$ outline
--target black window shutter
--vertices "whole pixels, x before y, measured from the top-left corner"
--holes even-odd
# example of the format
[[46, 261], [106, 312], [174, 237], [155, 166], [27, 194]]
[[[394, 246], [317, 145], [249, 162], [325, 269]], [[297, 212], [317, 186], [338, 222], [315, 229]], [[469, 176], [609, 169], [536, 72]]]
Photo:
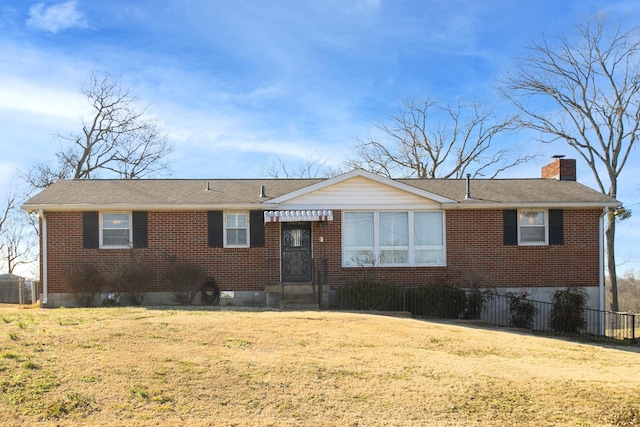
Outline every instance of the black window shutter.
[[563, 220], [563, 210], [559, 209], [549, 209], [549, 245], [564, 245]]
[[517, 210], [503, 210], [503, 241], [504, 245], [518, 245], [518, 229]]
[[263, 211], [250, 211], [250, 247], [264, 247], [265, 243], [264, 226], [264, 215]]
[[135, 211], [132, 213], [133, 227], [133, 248], [148, 248], [147, 227], [147, 211]]
[[208, 211], [208, 243], [209, 247], [219, 248], [223, 247], [223, 211]]
[[87, 212], [83, 212], [83, 248], [88, 249], [95, 249], [99, 248], [99, 212], [95, 211], [91, 211]]

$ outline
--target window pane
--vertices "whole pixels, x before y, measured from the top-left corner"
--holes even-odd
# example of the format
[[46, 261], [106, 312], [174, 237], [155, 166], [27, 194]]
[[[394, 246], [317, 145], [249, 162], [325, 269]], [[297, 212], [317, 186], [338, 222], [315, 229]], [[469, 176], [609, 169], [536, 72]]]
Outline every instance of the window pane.
[[539, 243], [544, 244], [546, 241], [546, 215], [545, 211], [538, 211], [533, 210], [529, 211], [519, 211], [519, 221], [520, 243]]
[[519, 217], [520, 225], [525, 226], [545, 226], [545, 215], [543, 211], [523, 211], [519, 213]]
[[227, 227], [230, 228], [246, 228], [246, 214], [234, 213], [232, 214], [227, 214]]
[[102, 213], [101, 215], [102, 225], [101, 223], [102, 243], [102, 247], [126, 247], [130, 246], [130, 213]]
[[345, 212], [343, 218], [344, 259], [344, 264], [350, 266], [371, 266], [375, 264], [374, 247], [374, 212]]
[[125, 213], [109, 214], [105, 213], [103, 216], [103, 229], [129, 229], [129, 214]]
[[373, 248], [374, 236], [374, 216], [373, 212], [346, 212], [344, 215], [344, 223], [343, 227], [344, 233], [344, 240], [345, 248], [354, 247], [369, 247]]
[[408, 246], [409, 241], [408, 236], [408, 212], [381, 212], [379, 215], [379, 235], [380, 246]]
[[415, 251], [415, 260], [416, 264], [442, 264], [444, 261], [444, 253], [442, 249], [421, 249]]
[[441, 212], [416, 212], [414, 215], [414, 238], [415, 246], [443, 246], [443, 216]]
[[345, 265], [352, 266], [360, 266], [364, 267], [369, 266], [373, 266], [375, 258], [374, 259], [373, 250], [345, 250], [344, 254], [345, 258], [344, 261]]
[[521, 242], [526, 243], [545, 243], [545, 227], [521, 227], [520, 236]]
[[129, 246], [129, 230], [108, 229], [103, 231], [103, 246]]
[[246, 245], [246, 229], [231, 229], [227, 231], [227, 245]]
[[408, 264], [409, 260], [408, 259], [408, 250], [386, 250], [381, 250], [380, 263], [388, 265], [389, 264]]
[[247, 246], [247, 213], [226, 213], [226, 246]]

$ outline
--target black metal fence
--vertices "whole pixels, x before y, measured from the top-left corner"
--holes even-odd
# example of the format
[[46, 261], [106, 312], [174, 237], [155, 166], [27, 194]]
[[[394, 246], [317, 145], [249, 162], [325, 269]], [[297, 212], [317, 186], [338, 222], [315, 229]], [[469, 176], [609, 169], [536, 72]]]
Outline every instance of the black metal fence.
[[640, 335], [640, 314], [601, 311], [574, 304], [553, 303], [533, 300], [514, 295], [501, 295], [493, 291], [473, 291], [450, 287], [426, 286], [401, 286], [366, 281], [359, 283], [353, 283], [335, 291], [335, 295], [330, 300], [329, 308], [340, 310], [406, 311], [418, 318], [463, 319], [483, 321], [499, 327], [521, 328], [537, 332], [601, 341], [624, 341], [635, 344]]

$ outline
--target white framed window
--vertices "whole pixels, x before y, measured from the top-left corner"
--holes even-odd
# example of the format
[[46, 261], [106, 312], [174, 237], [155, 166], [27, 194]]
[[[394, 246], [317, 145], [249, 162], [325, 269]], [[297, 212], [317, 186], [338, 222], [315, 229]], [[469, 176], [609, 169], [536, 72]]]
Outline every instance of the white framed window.
[[445, 246], [444, 211], [344, 211], [343, 216], [342, 226], [343, 246], [343, 267], [387, 266], [445, 266]]
[[249, 216], [248, 212], [225, 212], [224, 231], [224, 247], [249, 247]]
[[379, 260], [381, 265], [404, 265], [409, 264], [409, 212], [379, 212], [378, 216], [379, 220], [378, 224], [379, 248]]
[[414, 220], [414, 263], [418, 265], [444, 265], [444, 218], [442, 212], [415, 212], [413, 216]]
[[348, 266], [370, 266], [374, 265], [376, 261], [374, 239], [374, 212], [344, 212], [342, 225], [343, 231], [343, 265]]
[[548, 212], [545, 210], [527, 209], [525, 210], [518, 210], [518, 241], [519, 245], [548, 245]]
[[100, 248], [131, 248], [133, 240], [132, 231], [132, 219], [131, 212], [102, 212], [100, 215], [100, 232], [99, 236], [100, 240]]

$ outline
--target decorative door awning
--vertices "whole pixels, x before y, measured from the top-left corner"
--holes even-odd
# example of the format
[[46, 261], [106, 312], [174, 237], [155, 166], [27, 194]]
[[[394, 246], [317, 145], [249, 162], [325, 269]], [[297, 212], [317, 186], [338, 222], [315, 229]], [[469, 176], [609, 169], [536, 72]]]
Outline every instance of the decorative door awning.
[[265, 223], [270, 222], [300, 222], [323, 221], [333, 221], [333, 212], [330, 210], [284, 210], [280, 211], [264, 211], [264, 219]]

